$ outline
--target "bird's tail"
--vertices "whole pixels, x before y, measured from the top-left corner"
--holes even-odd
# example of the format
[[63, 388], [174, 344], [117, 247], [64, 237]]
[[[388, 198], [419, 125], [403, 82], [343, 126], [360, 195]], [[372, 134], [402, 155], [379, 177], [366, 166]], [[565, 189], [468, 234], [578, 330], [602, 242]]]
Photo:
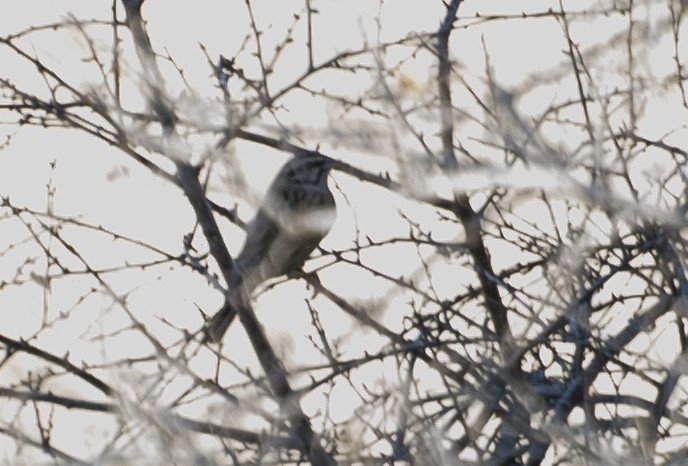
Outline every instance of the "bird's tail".
[[220, 343], [224, 335], [237, 314], [237, 311], [231, 303], [227, 300], [221, 309], [220, 309], [205, 323], [203, 342], [206, 343]]

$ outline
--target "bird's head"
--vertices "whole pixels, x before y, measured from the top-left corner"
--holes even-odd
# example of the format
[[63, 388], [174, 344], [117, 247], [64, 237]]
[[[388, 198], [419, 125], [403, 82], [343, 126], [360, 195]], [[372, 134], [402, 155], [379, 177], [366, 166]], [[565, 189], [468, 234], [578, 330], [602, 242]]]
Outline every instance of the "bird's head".
[[334, 159], [312, 152], [305, 152], [299, 153], [287, 162], [280, 171], [276, 179], [282, 178], [290, 183], [295, 183], [307, 186], [319, 186], [326, 185], [328, 172], [334, 167], [335, 163]]

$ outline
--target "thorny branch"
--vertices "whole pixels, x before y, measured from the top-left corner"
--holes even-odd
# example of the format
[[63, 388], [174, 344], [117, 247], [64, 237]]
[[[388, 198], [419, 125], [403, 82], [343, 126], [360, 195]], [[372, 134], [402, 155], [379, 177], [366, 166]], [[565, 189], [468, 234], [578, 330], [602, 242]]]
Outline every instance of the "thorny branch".
[[[0, 434], [64, 463], [88, 464], [59, 443], [60, 413], [75, 409], [120, 420], [105, 449], [92, 458], [110, 458], [152, 432], [167, 440], [165, 454], [190, 445], [196, 461], [242, 464], [336, 464], [525, 464], [641, 461], [645, 464], [681, 464], [687, 456], [675, 443], [688, 422], [684, 380], [688, 286], [684, 224], [688, 206], [684, 119], [658, 123], [660, 130], [648, 130], [646, 106], [660, 95], [686, 109], [681, 41], [686, 7], [671, 0], [661, 21], [647, 24], [638, 4], [572, 10], [561, 1], [556, 9], [484, 14], [462, 0], [429, 3], [440, 25], [385, 40], [388, 2], [382, 2], [373, 21], [378, 44], [329, 47], [328, 5], [306, 0], [282, 23], [276, 11], [265, 12], [259, 2], [245, 1], [246, 33], [234, 49], [201, 44], [216, 94], [203, 97], [187, 77], [181, 61], [149, 35], [140, 0], [122, 0], [126, 21], [114, 0], [105, 20], [73, 17], [0, 35], [0, 49], [34, 71], [39, 87], [0, 71], [0, 112], [13, 128], [0, 144], [0, 150], [10, 149], [25, 128], [76, 129], [97, 138], [185, 194], [196, 223], [191, 232], [173, 231], [184, 249], [178, 253], [97, 223], [59, 213], [61, 190], [52, 177], [46, 184], [48, 208], [30, 207], [16, 194], [0, 192], [0, 297], [37, 286], [43, 301], [36, 329], [0, 332], [0, 375], [12, 379], [0, 392], [17, 413], [0, 419]], [[242, 207], [221, 205], [222, 173], [236, 174], [233, 151], [268, 149], [293, 155], [313, 154], [333, 160], [340, 213], [347, 239], [328, 238], [303, 274], [269, 283], [250, 298], [235, 291], [239, 275], [221, 218], [246, 229]], [[117, 280], [126, 273], [172, 275], [174, 266], [209, 283], [222, 300], [238, 309], [246, 341], [234, 335], [219, 349], [199, 341], [205, 311], [194, 295], [179, 305], [197, 314], [196, 326], [180, 323], [157, 302], [143, 310], [132, 299], [145, 282], [125, 292]], [[561, 26], [540, 45], [556, 44], [561, 60], [516, 82], [492, 50], [500, 25], [515, 26], [510, 51], [541, 21]], [[289, 338], [308, 341], [316, 362], [293, 355], [271, 332], [278, 317], [296, 320], [298, 299], [267, 305], [260, 301], [289, 279], [303, 279], [315, 294], [305, 302], [311, 328]], [[37, 37], [70, 33], [84, 43], [82, 61], [102, 82], [84, 89], [41, 52]], [[322, 127], [302, 127], [290, 120], [294, 95], [322, 103], [327, 110]], [[671, 44], [672, 72], [660, 77], [644, 66], [650, 41], [642, 33]], [[93, 253], [74, 231], [104, 240], [112, 252], [122, 243], [146, 252], [145, 261], [125, 254], [119, 263]], [[61, 341], [56, 351], [43, 342], [49, 335], [83, 320], [90, 354], [82, 357], [74, 341]], [[587, 45], [575, 32], [590, 20], [618, 20], [605, 43]], [[124, 334], [137, 335], [148, 349], [103, 361], [97, 358]], [[83, 288], [71, 304], [56, 306], [52, 300], [68, 280]], [[481, 40], [487, 65], [481, 72], [465, 65]], [[109, 312], [126, 318], [118, 329], [96, 329]], [[337, 80], [355, 83], [364, 76], [371, 84], [346, 93], [332, 84]], [[416, 59], [433, 62], [427, 77], [409, 76]], [[190, 434], [216, 439], [214, 452], [206, 453]], [[197, 416], [181, 415], [200, 401], [210, 402]], [[130, 108], [132, 89], [139, 91], [144, 108]], [[532, 112], [537, 91], [552, 100]], [[186, 142], [200, 137], [210, 142], [199, 152]], [[63, 389], [79, 383], [93, 399]], [[103, 47], [94, 31], [107, 29], [110, 43]], [[4, 242], [4, 232], [16, 228], [24, 235]], [[240, 362], [250, 346], [258, 364]], [[116, 374], [135, 375], [134, 391]], [[213, 357], [212, 376], [202, 370], [204, 358]], [[38, 362], [34, 369], [20, 371], [25, 357]], [[13, 316], [25, 313], [27, 306], [8, 306]], [[376, 289], [367, 299], [361, 290], [373, 283]], [[363, 279], [341, 279], [353, 270]], [[91, 304], [95, 297], [106, 297], [107, 304]], [[619, 62], [611, 50], [626, 50]]]

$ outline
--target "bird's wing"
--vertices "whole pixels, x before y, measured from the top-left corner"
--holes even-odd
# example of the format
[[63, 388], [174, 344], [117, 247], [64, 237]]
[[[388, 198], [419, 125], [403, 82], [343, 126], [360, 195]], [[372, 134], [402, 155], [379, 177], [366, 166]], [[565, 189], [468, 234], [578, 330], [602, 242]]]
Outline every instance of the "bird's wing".
[[250, 223], [247, 228], [245, 242], [241, 251], [236, 260], [237, 266], [241, 269], [244, 279], [249, 278], [257, 272], [260, 265], [267, 254], [269, 249], [279, 234], [279, 230], [275, 221], [273, 221], [262, 207], [257, 213], [255, 217]]

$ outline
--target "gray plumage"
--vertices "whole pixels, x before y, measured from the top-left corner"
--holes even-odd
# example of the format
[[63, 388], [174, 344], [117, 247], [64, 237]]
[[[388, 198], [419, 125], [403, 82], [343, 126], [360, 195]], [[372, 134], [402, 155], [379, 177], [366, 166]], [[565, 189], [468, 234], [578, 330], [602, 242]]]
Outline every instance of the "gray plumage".
[[[230, 289], [244, 292], [247, 297], [259, 285], [268, 279], [298, 271], [330, 229], [335, 220], [336, 206], [333, 195], [327, 184], [328, 175], [333, 165], [333, 160], [314, 154], [309, 153], [293, 157], [282, 167], [273, 180], [254, 219], [247, 226], [245, 244], [236, 259], [236, 264], [241, 273], [235, 283], [229, 283]], [[205, 339], [214, 342], [220, 341], [236, 315], [236, 311], [227, 302], [207, 323]]]

